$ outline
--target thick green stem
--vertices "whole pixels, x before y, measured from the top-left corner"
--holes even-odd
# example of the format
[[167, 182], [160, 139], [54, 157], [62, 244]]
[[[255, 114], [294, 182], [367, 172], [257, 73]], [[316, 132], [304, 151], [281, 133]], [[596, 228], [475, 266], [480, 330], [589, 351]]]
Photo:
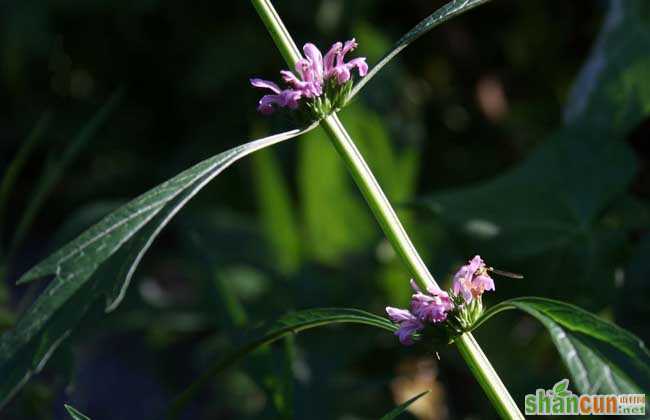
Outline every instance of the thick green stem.
[[[432, 275], [420, 257], [376, 179], [354, 143], [335, 113], [323, 119], [322, 124], [337, 151], [345, 162], [354, 179], [388, 239], [401, 258], [411, 274], [422, 284], [437, 287]], [[471, 333], [465, 333], [456, 340], [458, 348], [468, 365], [501, 417], [505, 419], [520, 419], [524, 418], [504, 385]], [[296, 62], [301, 58], [298, 48], [269, 0], [251, 0], [289, 66], [294, 67]]]

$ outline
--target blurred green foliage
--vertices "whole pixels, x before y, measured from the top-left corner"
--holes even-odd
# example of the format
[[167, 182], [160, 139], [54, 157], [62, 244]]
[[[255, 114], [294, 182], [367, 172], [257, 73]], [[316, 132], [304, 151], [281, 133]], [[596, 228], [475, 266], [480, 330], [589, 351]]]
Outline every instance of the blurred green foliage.
[[[557, 2], [504, 0], [493, 2], [448, 23], [416, 42], [389, 65], [341, 115], [435, 274], [444, 284], [452, 270], [473, 253], [482, 253], [494, 267], [525, 273], [525, 281], [500, 280], [490, 302], [532, 293], [577, 303], [613, 320], [648, 341], [648, 228], [650, 224], [648, 160], [650, 62], [647, 57], [650, 8], [644, 0], [592, 1]], [[0, 4], [0, 172], [3, 176], [46, 111], [51, 117], [12, 188], [0, 227], [3, 259], [0, 266], [0, 329], [6, 329], [42, 288], [11, 286], [20, 274], [114, 208], [200, 160], [237, 145], [238, 139], [258, 137], [292, 127], [291, 122], [255, 114], [257, 93], [248, 87], [249, 76], [275, 77], [284, 64], [249, 2], [220, 2], [27, 0]], [[409, 296], [407, 276], [321, 129], [252, 157], [209, 186], [161, 236], [143, 262], [123, 305], [110, 315], [103, 314], [103, 302], [90, 310], [79, 331], [64, 343], [44, 373], [31, 382], [1, 414], [6, 419], [64, 419], [67, 401], [94, 419], [160, 418], [172, 396], [191, 383], [214, 359], [231, 349], [239, 330], [295, 309], [330, 306], [358, 307], [381, 315], [386, 304], [403, 305]], [[433, 389], [417, 403], [429, 408], [419, 418], [494, 417], [493, 411], [453, 348], [443, 352], [425, 381], [410, 368], [432, 358], [427, 348], [401, 349], [389, 335], [361, 328], [334, 327], [298, 335], [292, 343], [274, 345], [216, 378], [190, 408], [189, 418], [333, 418], [377, 418], [395, 407], [394, 396]], [[288, 0], [276, 6], [299, 43], [311, 41], [325, 47], [335, 40], [357, 37], [360, 51], [373, 64], [409, 28], [444, 2], [404, 1]], [[478, 339], [519, 402], [525, 393], [566, 376], [544, 331], [526, 316], [510, 314], [478, 331]], [[50, 187], [19, 248], [8, 249], [52, 157], [66, 154], [79, 131], [122, 85], [127, 87], [123, 99]]]

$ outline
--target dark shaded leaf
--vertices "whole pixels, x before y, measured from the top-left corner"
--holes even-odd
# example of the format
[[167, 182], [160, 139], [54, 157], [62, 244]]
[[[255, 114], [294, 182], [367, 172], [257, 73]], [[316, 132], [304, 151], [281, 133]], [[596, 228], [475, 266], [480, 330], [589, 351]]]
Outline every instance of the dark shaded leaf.
[[[550, 278], [569, 279], [575, 286], [584, 288], [584, 296], [604, 296], [602, 287], [613, 288], [613, 267], [622, 264], [621, 252], [625, 244], [625, 230], [636, 222], [612, 224], [604, 215], [624, 197], [638, 170], [638, 164], [632, 151], [624, 139], [650, 112], [650, 93], [646, 82], [650, 76], [650, 61], [646, 52], [650, 49], [650, 12], [644, 0], [612, 1], [598, 41], [576, 84], [567, 108], [566, 126], [554, 134], [520, 165], [489, 181], [477, 185], [434, 194], [422, 200], [424, 206], [436, 214], [459, 236], [468, 241], [468, 248], [489, 250], [487, 256], [521, 268], [524, 261], [531, 281], [535, 284], [553, 287]], [[636, 209], [637, 219], [643, 220], [643, 214]], [[535, 289], [539, 292], [554, 293], [558, 291]]]
[[15, 250], [20, 245], [27, 234], [40, 210], [54, 187], [59, 182], [68, 166], [74, 161], [82, 150], [96, 135], [119, 105], [126, 91], [122, 88], [117, 90], [109, 99], [81, 129], [78, 133], [69, 143], [61, 156], [48, 162], [31, 195], [30, 200], [18, 224], [11, 243], [11, 250]]
[[4, 217], [6, 210], [9, 196], [19, 175], [37, 143], [43, 138], [43, 134], [49, 125], [52, 117], [52, 111], [45, 111], [20, 148], [18, 152], [9, 165], [0, 183], [0, 232], [4, 223]]

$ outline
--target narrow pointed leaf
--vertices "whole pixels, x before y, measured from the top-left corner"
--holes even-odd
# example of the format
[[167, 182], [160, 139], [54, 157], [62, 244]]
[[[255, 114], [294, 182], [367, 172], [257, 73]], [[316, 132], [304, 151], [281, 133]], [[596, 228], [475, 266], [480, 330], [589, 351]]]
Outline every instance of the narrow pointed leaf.
[[116, 91], [109, 99], [78, 132], [67, 146], [62, 155], [50, 160], [39, 178], [33, 191], [30, 196], [31, 198], [19, 221], [15, 232], [13, 236], [10, 250], [14, 250], [20, 246], [49, 195], [60, 180], [68, 166], [74, 161], [81, 151], [97, 134], [120, 104], [126, 91], [122, 88]]
[[209, 182], [226, 168], [243, 157], [260, 149], [297, 136], [315, 127], [315, 123], [307, 128], [292, 130], [244, 144], [210, 158], [183, 172], [119, 208], [27, 272], [18, 282], [23, 283], [54, 274], [54, 278], [45, 290], [19, 320], [15, 328], [0, 337], [0, 408], [35, 373], [43, 367], [50, 356], [81, 319], [93, 302], [103, 295], [108, 297], [107, 310], [112, 310], [119, 304], [141, 259], [159, 233], [182, 207]]
[[454, 17], [485, 3], [490, 0], [454, 0], [446, 4], [420, 22], [401, 38], [397, 41], [391, 50], [377, 63], [371, 68], [367, 75], [360, 80], [354, 87], [347, 100], [351, 99], [391, 60], [405, 48], [414, 41], [441, 24]]
[[345, 323], [350, 323], [368, 325], [392, 332], [396, 330], [396, 326], [386, 318], [357, 309], [341, 308], [322, 308], [299, 311], [284, 316], [272, 323], [253, 332], [233, 351], [217, 360], [193, 383], [175, 400], [170, 410], [169, 419], [177, 418], [186, 404], [190, 402], [201, 388], [210, 381], [212, 377], [240, 360], [245, 356], [260, 347], [278, 340], [287, 335], [297, 333], [304, 330], [332, 324]]
[[24, 166], [27, 162], [34, 148], [43, 137], [43, 135], [50, 123], [52, 116], [52, 111], [45, 111], [34, 127], [7, 168], [0, 182], [0, 231], [4, 223], [4, 215], [6, 211], [9, 196], [18, 177]]
[[401, 414], [407, 410], [410, 406], [422, 397], [429, 393], [430, 389], [419, 394], [403, 403], [379, 419], [382, 420], [392, 420], [397, 418]]
[[83, 414], [70, 405], [65, 404], [64, 406], [66, 410], [73, 420], [91, 420], [89, 417]]
[[519, 309], [538, 319], [546, 328], [572, 378], [572, 382], [581, 393], [617, 394], [624, 393], [638, 393], [650, 389], [650, 354], [642, 340], [616, 325], [601, 319], [595, 315], [571, 304], [544, 298], [525, 297], [505, 301], [489, 309], [478, 322], [477, 326], [501, 311], [512, 309]]

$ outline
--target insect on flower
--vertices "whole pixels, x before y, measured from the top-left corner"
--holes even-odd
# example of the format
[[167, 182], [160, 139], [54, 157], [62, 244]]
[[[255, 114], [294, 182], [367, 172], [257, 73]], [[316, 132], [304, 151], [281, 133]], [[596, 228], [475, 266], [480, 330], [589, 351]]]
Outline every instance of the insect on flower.
[[494, 267], [486, 267], [487, 271], [489, 271], [500, 276], [515, 279], [523, 279], [525, 275], [510, 272], [493, 268]]

